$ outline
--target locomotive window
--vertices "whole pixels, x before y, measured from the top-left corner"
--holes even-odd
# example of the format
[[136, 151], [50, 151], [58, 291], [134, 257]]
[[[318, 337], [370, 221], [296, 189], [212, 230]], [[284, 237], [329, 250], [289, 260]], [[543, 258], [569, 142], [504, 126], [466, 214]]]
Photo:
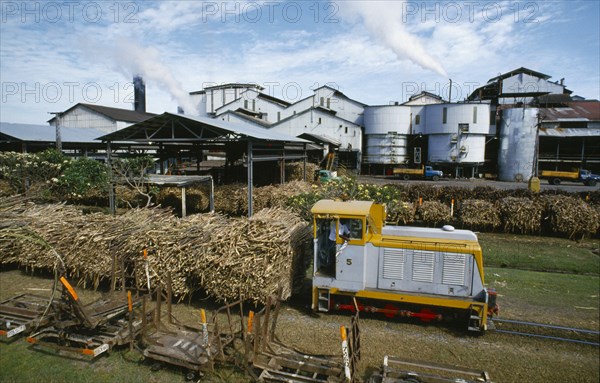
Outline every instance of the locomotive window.
[[363, 224], [361, 219], [340, 219], [340, 225], [345, 225], [349, 232], [350, 239], [354, 239], [361, 240], [363, 233]]

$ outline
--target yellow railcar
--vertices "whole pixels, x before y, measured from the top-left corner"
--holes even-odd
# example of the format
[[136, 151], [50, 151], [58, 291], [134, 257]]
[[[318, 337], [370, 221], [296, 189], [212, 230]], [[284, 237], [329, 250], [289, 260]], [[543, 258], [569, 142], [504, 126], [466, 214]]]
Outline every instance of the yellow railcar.
[[464, 320], [469, 330], [482, 332], [488, 328], [489, 316], [497, 310], [495, 291], [485, 288], [482, 252], [476, 234], [467, 230], [456, 230], [449, 225], [441, 229], [385, 225], [385, 205], [367, 201], [345, 201], [322, 200], [313, 205], [314, 251], [312, 310], [324, 312], [336, 309], [356, 310], [350, 298], [356, 297], [360, 311], [378, 312], [390, 317], [396, 316], [417, 317], [424, 321], [452, 319]]

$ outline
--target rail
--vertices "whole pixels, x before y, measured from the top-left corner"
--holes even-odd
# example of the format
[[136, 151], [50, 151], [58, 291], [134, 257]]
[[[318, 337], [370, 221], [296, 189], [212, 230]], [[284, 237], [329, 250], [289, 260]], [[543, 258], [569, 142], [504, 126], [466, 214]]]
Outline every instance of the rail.
[[[515, 320], [494, 318], [493, 321], [495, 328], [495, 332], [516, 335], [540, 338], [559, 341], [589, 345], [599, 347], [600, 343], [598, 339], [600, 336], [600, 331], [555, 325]], [[504, 325], [512, 326], [517, 329], [503, 329]], [[521, 329], [528, 331], [517, 331]], [[563, 336], [558, 334], [566, 334]], [[593, 341], [591, 338], [595, 338]]]

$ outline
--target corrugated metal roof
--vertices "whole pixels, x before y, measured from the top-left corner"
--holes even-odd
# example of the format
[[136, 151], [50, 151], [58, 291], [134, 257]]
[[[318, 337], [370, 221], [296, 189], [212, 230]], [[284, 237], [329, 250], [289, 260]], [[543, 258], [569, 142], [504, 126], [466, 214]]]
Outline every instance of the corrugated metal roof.
[[562, 128], [558, 125], [555, 127], [544, 127], [540, 128], [539, 133], [540, 137], [600, 137], [600, 128]]
[[600, 121], [600, 101], [594, 100], [585, 100], [583, 101], [572, 101], [567, 103], [568, 107], [545, 108], [541, 110], [544, 116], [543, 121], [566, 121], [567, 119], [571, 120], [588, 121]]
[[[0, 122], [0, 133], [10, 137], [9, 140], [14, 141], [25, 141], [52, 142], [56, 142], [56, 132], [55, 127], [46, 125], [38, 125]], [[77, 128], [61, 127], [61, 138], [63, 142], [90, 143], [98, 143], [95, 139], [106, 133], [99, 130], [90, 128]]]
[[315, 134], [311, 133], [304, 133], [300, 135], [297, 137], [305, 139], [318, 143], [325, 143], [332, 144], [337, 146], [341, 146], [341, 142], [332, 138]]
[[[156, 116], [156, 114], [150, 113], [140, 113], [134, 110], [123, 109], [119, 108], [105, 106], [93, 104], [79, 103], [64, 111], [63, 114], [68, 113], [74, 109], [79, 106], [86, 108], [106, 116], [114, 120], [118, 121], [131, 122], [133, 123], [142, 121], [152, 117]], [[48, 122], [52, 123], [56, 117], [51, 118]]]
[[527, 74], [547, 80], [552, 77], [551, 76], [523, 67], [521, 67], [505, 73], [498, 76], [494, 77], [489, 80], [488, 79], [488, 83], [498, 80], [507, 78], [517, 74], [521, 74], [522, 73]]
[[239, 136], [261, 140], [270, 141], [305, 143], [310, 142], [305, 140], [274, 131], [247, 124], [230, 122], [204, 117], [184, 115], [166, 112], [162, 114], [98, 138], [103, 141], [129, 141], [180, 142], [232, 140]]

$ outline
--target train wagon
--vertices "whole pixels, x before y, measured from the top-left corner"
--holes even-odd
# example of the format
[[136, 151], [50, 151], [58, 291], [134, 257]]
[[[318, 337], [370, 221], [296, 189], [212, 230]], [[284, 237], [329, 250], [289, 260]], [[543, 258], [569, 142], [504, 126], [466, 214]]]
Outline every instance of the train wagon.
[[[490, 323], [489, 318], [497, 309], [495, 291], [485, 287], [482, 251], [475, 234], [467, 230], [456, 230], [449, 225], [442, 228], [429, 228], [385, 225], [386, 212], [384, 205], [368, 201], [346, 201], [320, 200], [312, 208], [313, 219], [314, 257], [312, 293], [312, 310], [320, 312], [328, 312], [332, 310], [356, 310], [380, 313], [389, 317], [415, 317], [425, 321], [463, 321], [467, 329], [473, 331], [485, 331]], [[355, 297], [359, 307], [351, 303]]]

